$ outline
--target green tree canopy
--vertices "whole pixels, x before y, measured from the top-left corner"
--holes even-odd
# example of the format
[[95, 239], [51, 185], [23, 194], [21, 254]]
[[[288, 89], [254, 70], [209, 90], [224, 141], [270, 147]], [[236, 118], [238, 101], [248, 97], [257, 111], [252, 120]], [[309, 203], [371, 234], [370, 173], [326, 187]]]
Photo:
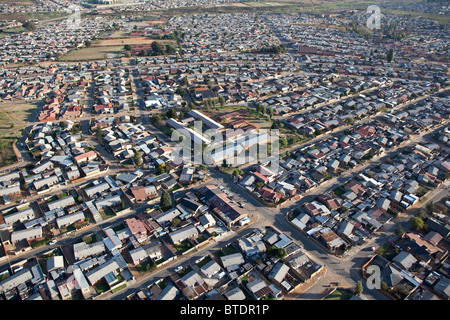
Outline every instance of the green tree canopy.
[[166, 114], [167, 117], [170, 118], [177, 119], [177, 112], [173, 109], [169, 109]]
[[244, 172], [240, 169], [234, 169], [232, 175], [237, 177], [238, 176], [242, 175]]
[[361, 295], [361, 294], [363, 290], [363, 285], [361, 280], [359, 280], [356, 284], [355, 291], [355, 295]]
[[424, 224], [425, 226], [423, 219], [422, 219], [419, 217], [415, 217], [410, 221], [411, 225], [411, 228], [416, 231], [418, 231], [424, 228]]
[[134, 155], [134, 162], [136, 166], [138, 166], [142, 165], [143, 159], [142, 161], [142, 156], [140, 152], [141, 151], [136, 151]]
[[390, 48], [392, 49], [388, 49], [390, 50], [388, 51], [386, 59], [388, 60], [386, 61], [390, 63], [394, 60], [395, 52], [393, 48]]
[[162, 208], [169, 208], [172, 204], [172, 200], [170, 195], [169, 192], [165, 191], [162, 194], [160, 204]]
[[22, 25], [26, 30], [31, 31], [35, 31], [36, 29], [36, 24], [34, 22], [30, 21], [27, 21], [22, 24]]

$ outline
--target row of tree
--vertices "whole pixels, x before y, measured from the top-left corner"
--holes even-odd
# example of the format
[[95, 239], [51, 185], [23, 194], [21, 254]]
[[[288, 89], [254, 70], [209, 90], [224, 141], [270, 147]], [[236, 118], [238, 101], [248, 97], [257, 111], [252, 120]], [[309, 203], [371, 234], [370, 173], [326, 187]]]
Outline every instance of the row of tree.
[[[142, 56], [151, 56], [168, 55], [172, 55], [176, 53], [176, 49], [173, 45], [169, 44], [163, 45], [156, 41], [153, 41], [151, 45], [151, 50], [143, 50], [137, 55]], [[127, 52], [124, 54], [127, 56], [131, 56], [130, 50], [132, 49], [132, 45], [125, 45], [124, 48]]]

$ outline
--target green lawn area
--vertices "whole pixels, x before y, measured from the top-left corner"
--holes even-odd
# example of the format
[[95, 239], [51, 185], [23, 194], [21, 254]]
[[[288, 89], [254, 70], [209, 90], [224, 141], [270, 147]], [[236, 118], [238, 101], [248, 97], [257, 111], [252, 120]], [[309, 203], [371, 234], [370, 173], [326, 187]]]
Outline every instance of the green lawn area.
[[81, 239], [83, 239], [83, 241], [87, 244], [95, 243], [97, 241], [95, 233], [90, 235], [85, 236]]
[[139, 272], [150, 272], [155, 270], [157, 266], [150, 260], [149, 260], [137, 265], [136, 266], [136, 270]]
[[399, 250], [393, 246], [387, 243], [386, 243], [375, 251], [375, 253], [385, 258], [390, 261], [399, 253]]
[[39, 240], [33, 241], [31, 242], [31, 246], [33, 249], [47, 244], [50, 240], [51, 239], [45, 238], [44, 239], [37, 241]]
[[326, 300], [348, 300], [353, 296], [353, 292], [351, 290], [340, 288], [338, 288], [332, 293], [324, 298]]
[[338, 187], [334, 189], [333, 192], [336, 196], [340, 197], [346, 192], [340, 187]]
[[114, 293], [119, 291], [128, 286], [127, 285], [126, 283], [123, 284], [113, 289], [112, 292]]
[[76, 225], [72, 224], [66, 227], [60, 228], [61, 235], [62, 234], [64, 234], [68, 232], [76, 230], [75, 226]]
[[69, 196], [69, 192], [64, 192], [66, 193], [63, 193], [57, 196], [59, 197], [57, 198], [61, 199]]
[[229, 245], [229, 246], [224, 247], [222, 250], [223, 251], [225, 255], [229, 255], [237, 252], [237, 251], [234, 247]]
[[100, 294], [109, 290], [109, 287], [107, 283], [103, 282], [99, 283], [98, 285], [94, 286], [94, 288], [97, 294]]
[[178, 252], [182, 253], [192, 248], [192, 244], [191, 243], [187, 241], [184, 241], [179, 244], [174, 245]]
[[186, 267], [181, 270], [177, 272], [180, 278], [192, 271], [192, 268], [189, 266]]
[[126, 228], [126, 226], [122, 223], [112, 228], [115, 232], [119, 231]]
[[104, 221], [105, 220], [111, 218], [115, 216], [116, 216], [114, 212], [111, 208], [110, 209], [109, 207], [104, 210], [100, 212], [100, 214]]
[[208, 255], [207, 257], [203, 258], [201, 261], [196, 264], [199, 268], [203, 267], [205, 265], [210, 261], [211, 261], [211, 259]]

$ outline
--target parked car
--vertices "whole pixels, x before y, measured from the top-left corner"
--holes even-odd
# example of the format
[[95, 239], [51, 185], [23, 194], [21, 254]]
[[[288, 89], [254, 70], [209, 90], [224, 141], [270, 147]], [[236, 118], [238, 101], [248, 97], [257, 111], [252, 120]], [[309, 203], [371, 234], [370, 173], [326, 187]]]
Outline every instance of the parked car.
[[181, 271], [183, 268], [181, 265], [175, 268], [175, 272]]
[[57, 243], [57, 240], [53, 240], [48, 243], [49, 245], [53, 245]]

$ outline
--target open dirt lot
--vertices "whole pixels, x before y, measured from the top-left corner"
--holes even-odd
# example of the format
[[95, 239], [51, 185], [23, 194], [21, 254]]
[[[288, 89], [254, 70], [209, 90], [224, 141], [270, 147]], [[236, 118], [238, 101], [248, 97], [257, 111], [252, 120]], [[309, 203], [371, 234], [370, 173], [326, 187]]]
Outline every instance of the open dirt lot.
[[18, 138], [21, 136], [21, 130], [26, 127], [30, 118], [36, 107], [36, 104], [26, 103], [0, 103], [0, 138], [6, 138], [4, 137], [13, 138], [11, 137]]
[[72, 51], [66, 55], [59, 60], [75, 61], [94, 60], [104, 59], [108, 58], [108, 54], [115, 54], [120, 52], [124, 50], [123, 44], [119, 46], [105, 46], [101, 47], [97, 46], [93, 46]]

